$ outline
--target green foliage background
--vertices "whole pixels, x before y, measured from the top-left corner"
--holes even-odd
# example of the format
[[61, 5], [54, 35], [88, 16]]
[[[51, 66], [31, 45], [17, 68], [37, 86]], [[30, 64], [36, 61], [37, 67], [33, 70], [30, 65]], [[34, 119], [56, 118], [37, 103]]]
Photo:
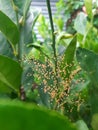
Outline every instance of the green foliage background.
[[[92, 0], [77, 1], [71, 0], [66, 1], [60, 0], [56, 3], [57, 11], [56, 15], [53, 18], [51, 7], [51, 0], [46, 0], [47, 8], [49, 16], [49, 22], [39, 11], [30, 9], [31, 0], [0, 0], [0, 129], [5, 130], [18, 130], [25, 129], [23, 130], [32, 129], [39, 130], [41, 129], [46, 130], [50, 129], [65, 130], [97, 130], [98, 118], [98, 79], [97, 81], [98, 73], [97, 61], [98, 59], [98, 30], [97, 19], [98, 11], [97, 13], [98, 2], [93, 3]], [[42, 37], [42, 41], [38, 39], [34, 28], [37, 24], [38, 21], [39, 25], [37, 27], [39, 35]], [[66, 31], [64, 29], [66, 23]], [[84, 11], [83, 6], [85, 9]]]

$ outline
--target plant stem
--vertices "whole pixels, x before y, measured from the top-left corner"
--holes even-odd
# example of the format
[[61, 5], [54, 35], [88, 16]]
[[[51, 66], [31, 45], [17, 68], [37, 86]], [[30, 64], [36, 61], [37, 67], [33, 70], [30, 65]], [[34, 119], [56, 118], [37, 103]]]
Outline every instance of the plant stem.
[[47, 0], [47, 5], [48, 11], [50, 22], [52, 33], [52, 39], [53, 41], [52, 46], [54, 53], [55, 58], [56, 56], [56, 50], [55, 45], [56, 45], [54, 32], [54, 28], [52, 16], [51, 8], [50, 4], [50, 0]]
[[19, 23], [18, 12], [16, 10], [15, 14], [16, 12], [16, 16], [17, 26], [19, 30]]
[[22, 57], [23, 49], [23, 44], [22, 46], [23, 42], [23, 39], [21, 34], [22, 30], [21, 24], [19, 28], [20, 34], [20, 39], [18, 45], [18, 59], [21, 65], [22, 61]]
[[18, 28], [20, 33], [20, 37], [18, 45], [18, 57], [17, 55], [19, 63], [21, 64], [22, 62], [21, 63], [22, 59], [22, 50], [23, 46], [22, 48], [23, 39], [21, 34], [22, 32], [22, 25], [20, 25], [18, 17], [18, 13], [16, 12], [17, 25]]
[[50, 0], [46, 0], [47, 4], [48, 11], [50, 23], [52, 32], [52, 46], [54, 54], [55, 70], [56, 76], [56, 83], [57, 81], [56, 85], [58, 89], [58, 72], [57, 61], [56, 48], [56, 43], [54, 31], [54, 27], [53, 23], [52, 14], [50, 2]]
[[[22, 51], [21, 50], [21, 45], [20, 40], [19, 38], [18, 49], [18, 53], [17, 51], [18, 55], [17, 57], [19, 62], [20, 64], [21, 62], [21, 55]], [[18, 12], [16, 10], [15, 14], [16, 12], [16, 16], [17, 26], [20, 32], [21, 28], [21, 25], [19, 23]]]

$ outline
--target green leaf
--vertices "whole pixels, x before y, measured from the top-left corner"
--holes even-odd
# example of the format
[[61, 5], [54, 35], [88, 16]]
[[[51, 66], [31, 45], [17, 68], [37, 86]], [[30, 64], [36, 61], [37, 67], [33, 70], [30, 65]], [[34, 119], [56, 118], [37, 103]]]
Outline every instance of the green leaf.
[[29, 53], [28, 55], [28, 59], [33, 59], [31, 58], [39, 59], [40, 55], [40, 53], [39, 49], [33, 48], [32, 49]]
[[98, 113], [93, 115], [91, 123], [93, 130], [97, 130], [98, 128]]
[[30, 59], [34, 57], [36, 59], [40, 59], [38, 60], [44, 61], [46, 55], [47, 58], [50, 58], [51, 56], [51, 47], [50, 49], [51, 45], [50, 47], [47, 43], [43, 43], [42, 46], [39, 41], [37, 42], [31, 43], [26, 46], [30, 48], [32, 47], [32, 51], [31, 49], [27, 57]]
[[95, 53], [89, 50], [82, 48], [79, 47], [76, 52], [76, 56], [78, 61], [80, 65], [83, 69], [84, 70], [86, 71], [88, 75], [92, 82], [93, 82], [94, 86], [98, 87], [98, 55]]
[[[16, 23], [16, 15], [14, 10], [13, 9], [11, 0], [0, 0], [0, 10], [9, 17], [12, 21]], [[0, 19], [1, 19], [1, 18], [0, 17]]]
[[87, 13], [90, 18], [91, 20], [93, 16], [92, 9], [92, 0], [84, 0], [85, 4], [86, 10]]
[[30, 6], [31, 0], [20, 0], [22, 1], [17, 0], [13, 0], [14, 3], [18, 9], [19, 14], [25, 17], [26, 18], [27, 13]]
[[63, 74], [63, 72], [60, 74], [65, 78], [69, 78], [71, 71], [73, 63], [74, 56], [76, 48], [77, 39], [75, 35], [74, 37], [66, 49], [64, 55], [63, 60], [61, 62], [60, 67], [61, 65], [61, 70], [64, 70], [65, 68], [66, 74], [67, 75]]
[[57, 39], [57, 43], [61, 42], [59, 41], [63, 39], [68, 39], [73, 37], [73, 35], [71, 34], [66, 33], [62, 31], [63, 32], [58, 33], [60, 34], [58, 35], [56, 41]]
[[86, 124], [83, 120], [80, 120], [76, 122], [76, 126], [78, 130], [89, 130]]
[[[57, 18], [53, 18], [54, 23], [57, 25], [58, 30], [62, 31], [64, 26], [64, 21], [63, 21], [61, 16], [57, 17], [59, 18], [55, 17]], [[58, 15], [58, 14], [57, 13], [57, 15]]]
[[68, 119], [55, 112], [48, 110], [44, 108], [39, 107], [34, 105], [23, 103], [16, 101], [17, 102], [8, 101], [4, 100], [6, 101], [0, 101], [0, 129], [3, 130], [32, 130], [30, 129], [39, 130], [76, 130], [76, 129], [68, 120]]
[[19, 64], [15, 61], [14, 61], [11, 59], [7, 57], [0, 55], [0, 92], [9, 92], [13, 90], [16, 91], [18, 91], [21, 83], [21, 79], [22, 69]]
[[24, 20], [25, 20], [30, 6], [32, 0], [26, 0], [25, 4], [24, 5], [23, 14]]
[[75, 20], [74, 25], [75, 30], [79, 33], [83, 35], [86, 33], [86, 27], [87, 19], [85, 14], [81, 12], [81, 13], [78, 14]]
[[40, 10], [39, 12], [35, 11], [34, 14], [35, 14], [32, 26], [32, 36], [34, 33], [34, 28], [37, 21], [40, 16]]
[[18, 9], [18, 13], [23, 16], [23, 11], [26, 0], [20, 0], [22, 1], [17, 0], [13, 0], [13, 1], [15, 5]]
[[0, 29], [3, 34], [4, 32], [4, 34], [9, 42], [11, 42], [9, 43], [13, 46], [17, 44], [19, 40], [19, 31], [17, 27], [11, 20], [8, 16], [6, 16], [1, 10], [0, 13]]
[[26, 55], [28, 52], [27, 45], [28, 43], [32, 43], [33, 41], [32, 35], [32, 31], [33, 17], [33, 12], [34, 11], [30, 10], [28, 17], [27, 16], [25, 23], [24, 21], [24, 26], [21, 27], [20, 34], [20, 39], [21, 47], [23, 55]]
[[13, 58], [14, 56], [12, 51], [12, 47], [11, 49], [10, 45], [7, 40], [3, 34], [3, 33], [0, 32], [0, 53], [1, 55], [5, 55], [10, 57]]
[[31, 43], [26, 46], [29, 47], [33, 47], [38, 48], [42, 48], [42, 44], [41, 46], [40, 43], [36, 42], [32, 43]]
[[91, 104], [92, 112], [93, 113], [97, 113], [98, 111], [98, 55], [95, 53], [89, 50], [82, 48], [79, 47], [76, 52], [77, 61], [78, 61], [81, 67], [84, 71], [86, 71], [87, 74], [90, 79], [91, 85], [90, 83], [88, 90], [89, 88], [89, 95]]

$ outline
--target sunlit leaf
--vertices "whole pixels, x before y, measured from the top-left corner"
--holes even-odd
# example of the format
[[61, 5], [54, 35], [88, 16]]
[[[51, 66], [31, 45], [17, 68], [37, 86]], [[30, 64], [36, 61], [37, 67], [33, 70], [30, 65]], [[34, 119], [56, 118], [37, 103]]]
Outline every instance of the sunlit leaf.
[[74, 35], [63, 32], [60, 32], [60, 33], [57, 37], [57, 43], [61, 42], [59, 41], [63, 39], [68, 39], [74, 37], [72, 36]]
[[92, 19], [93, 14], [92, 11], [92, 0], [84, 0], [86, 9], [86, 11], [89, 17]]
[[28, 59], [33, 59], [31, 58], [39, 59], [40, 55], [40, 53], [39, 49], [34, 48], [29, 52], [28, 57]]
[[32, 43], [31, 43], [26, 46], [29, 47], [33, 47], [38, 48], [42, 48], [42, 44], [41, 46], [40, 43], [36, 42]]

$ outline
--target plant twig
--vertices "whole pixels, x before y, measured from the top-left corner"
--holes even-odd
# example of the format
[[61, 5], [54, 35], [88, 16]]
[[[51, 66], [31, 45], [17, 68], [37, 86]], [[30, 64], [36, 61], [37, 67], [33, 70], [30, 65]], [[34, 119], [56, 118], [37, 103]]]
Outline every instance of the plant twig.
[[[11, 2], [14, 12], [15, 10], [16, 17], [17, 27], [20, 31], [21, 30], [21, 26], [19, 22], [18, 11], [18, 7], [15, 5], [13, 0], [11, 0]], [[18, 52], [17, 57], [19, 62], [21, 63], [22, 53], [21, 41], [19, 39], [18, 48], [18, 50], [17, 54]]]
[[56, 50], [55, 45], [56, 45], [54, 32], [54, 28], [52, 16], [51, 8], [50, 4], [50, 0], [47, 0], [47, 5], [48, 11], [50, 22], [52, 33], [52, 39], [53, 41], [52, 46], [54, 53], [55, 58], [56, 56]]

